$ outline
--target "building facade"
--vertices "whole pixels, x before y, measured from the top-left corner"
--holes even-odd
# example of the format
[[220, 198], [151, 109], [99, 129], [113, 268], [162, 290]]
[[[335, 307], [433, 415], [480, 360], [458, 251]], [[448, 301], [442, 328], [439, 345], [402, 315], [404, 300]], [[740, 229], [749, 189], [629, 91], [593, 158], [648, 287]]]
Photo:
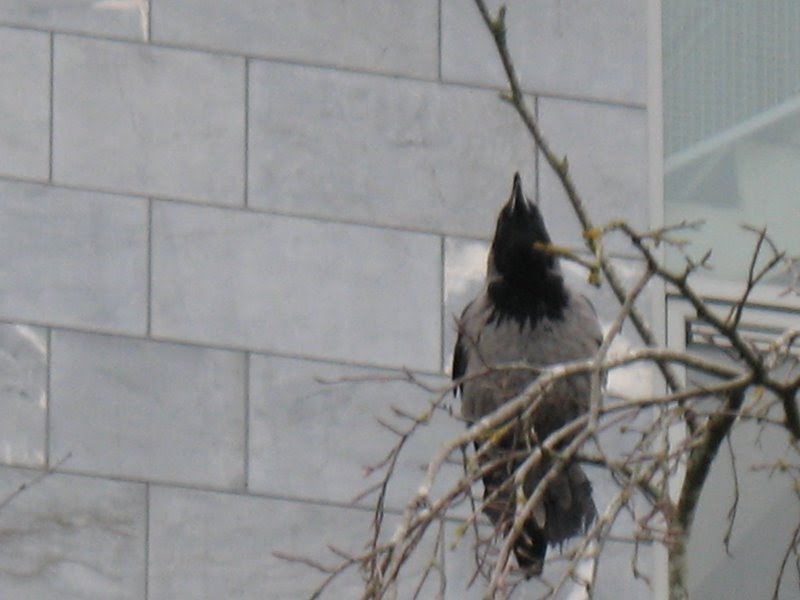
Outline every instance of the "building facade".
[[[496, 212], [506, 199], [515, 170], [540, 203], [554, 240], [579, 248], [580, 232], [560, 189], [510, 107], [498, 99], [505, 82], [496, 50], [470, 0], [345, 1], [201, 0], [0, 0], [0, 404], [0, 497], [14, 496], [0, 510], [0, 596], [47, 599], [300, 598], [312, 591], [323, 576], [275, 556], [276, 551], [335, 563], [329, 544], [357, 553], [369, 534], [371, 496], [354, 504], [353, 497], [376, 481], [363, 473], [386, 454], [394, 439], [375, 419], [390, 416], [392, 405], [414, 412], [427, 406], [428, 393], [400, 381], [406, 368], [432, 383], [446, 381], [454, 335], [453, 317], [480, 284]], [[684, 70], [685, 61], [660, 43], [662, 36], [683, 45], [688, 9], [663, 16], [658, 1], [515, 0], [508, 3], [509, 41], [521, 79], [547, 138], [568, 161], [591, 214], [600, 222], [623, 216], [643, 230], [681, 212], [689, 192], [671, 184], [690, 180], [712, 186], [696, 156], [717, 158], [720, 150], [696, 148], [738, 124], [775, 107], [766, 95], [704, 130], [673, 111], [706, 107], [709, 90], [684, 93], [690, 84], [673, 75], [700, 77], [704, 64]], [[431, 453], [463, 425], [441, 413], [404, 455], [387, 500], [389, 522], [410, 496]], [[652, 590], [631, 575], [629, 547], [609, 547], [597, 598], [659, 597], [660, 558], [644, 550], [643, 567], [657, 582]], [[786, 173], [786, 156], [760, 138], [749, 138], [719, 164], [770, 164]], [[481, 597], [469, 580], [469, 551], [463, 547], [447, 556], [448, 598]], [[666, 336], [665, 314], [684, 314], [653, 291], [642, 307]], [[626, 247], [612, 247], [622, 273], [633, 279], [640, 268]], [[604, 323], [617, 313], [610, 292], [590, 291]], [[355, 572], [338, 580], [330, 597], [355, 597], [359, 577]], [[611, 387], [652, 386], [647, 374], [619, 375]], [[585, 274], [567, 267], [569, 279], [586, 289]], [[787, 99], [794, 83], [773, 86]], [[621, 343], [636, 344], [634, 332], [625, 332]]]

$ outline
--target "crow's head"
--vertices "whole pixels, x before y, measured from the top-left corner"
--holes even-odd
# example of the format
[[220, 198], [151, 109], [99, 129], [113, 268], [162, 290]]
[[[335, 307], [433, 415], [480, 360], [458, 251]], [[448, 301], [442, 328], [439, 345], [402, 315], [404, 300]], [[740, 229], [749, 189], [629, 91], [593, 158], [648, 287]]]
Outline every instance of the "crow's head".
[[550, 239], [537, 205], [526, 198], [523, 192], [520, 176], [517, 172], [514, 177], [511, 195], [499, 214], [494, 238], [492, 243], [489, 268], [495, 276], [501, 278], [511, 285], [525, 287], [536, 286], [544, 282], [548, 274], [558, 269], [556, 258], [540, 246], [550, 244]]
[[523, 325], [527, 322], [534, 324], [544, 316], [554, 319], [561, 318], [567, 302], [567, 296], [557, 259], [548, 249], [550, 239], [537, 205], [525, 198], [518, 172], [514, 177], [511, 197], [499, 213], [495, 234], [488, 259], [488, 294], [494, 306], [493, 318], [500, 320], [511, 318]]

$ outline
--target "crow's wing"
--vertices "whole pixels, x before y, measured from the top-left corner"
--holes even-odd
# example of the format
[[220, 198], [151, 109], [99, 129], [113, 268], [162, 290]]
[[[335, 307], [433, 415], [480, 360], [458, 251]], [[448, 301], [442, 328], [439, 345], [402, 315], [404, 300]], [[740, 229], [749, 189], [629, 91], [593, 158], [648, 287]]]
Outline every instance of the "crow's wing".
[[[458, 322], [458, 334], [456, 343], [454, 349], [452, 368], [452, 380], [456, 381], [463, 377], [466, 373], [468, 361], [468, 354], [466, 345], [463, 338], [464, 334], [462, 327], [463, 318], [469, 309], [472, 303], [469, 303], [462, 312]], [[454, 396], [459, 392], [463, 392], [463, 384], [459, 384], [453, 391]]]
[[594, 317], [594, 321], [592, 331], [588, 333], [593, 334], [593, 338], [597, 345], [598, 349], [602, 343], [603, 337], [602, 329], [600, 327], [598, 313], [592, 301], [586, 296], [582, 294], [578, 294], [579, 298], [587, 305]]

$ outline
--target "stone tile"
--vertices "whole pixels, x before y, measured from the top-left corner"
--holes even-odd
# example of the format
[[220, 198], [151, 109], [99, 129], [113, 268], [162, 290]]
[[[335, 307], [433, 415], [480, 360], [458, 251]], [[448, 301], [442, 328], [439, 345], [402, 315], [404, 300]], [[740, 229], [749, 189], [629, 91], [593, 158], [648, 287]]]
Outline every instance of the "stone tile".
[[[379, 482], [383, 471], [367, 476], [365, 468], [380, 463], [399, 438], [378, 423], [378, 417], [402, 430], [409, 428], [409, 421], [393, 415], [392, 406], [414, 415], [422, 414], [438, 396], [402, 380], [403, 374], [372, 369], [353, 369], [317, 362], [256, 355], [251, 357], [249, 489], [253, 491], [348, 503], [358, 494]], [[401, 510], [412, 497], [423, 477], [428, 463], [440, 446], [463, 431], [463, 423], [440, 410], [427, 426], [420, 427], [401, 452], [388, 493], [387, 505]], [[434, 495], [456, 481], [461, 473], [460, 457], [458, 466], [446, 466], [434, 489]], [[447, 385], [445, 380], [427, 378], [426, 383], [435, 387]], [[372, 494], [363, 501], [369, 505], [373, 504], [378, 494]], [[451, 399], [448, 395], [443, 406], [448, 408]]]
[[[644, 104], [646, 100], [646, 3], [640, 0], [610, 0], [600, 3], [589, 0], [544, 0], [537, 2], [509, 0], [506, 19], [509, 47], [524, 89], [543, 94], [571, 96], [629, 103]], [[464, 6], [463, 0], [442, 0], [442, 73], [445, 80], [506, 87], [506, 78], [496, 49], [489, 33], [475, 6]], [[494, 0], [487, 3], [494, 15], [501, 2]]]
[[69, 469], [83, 472], [156, 481], [166, 481], [226, 488], [242, 487], [244, 483], [244, 362], [243, 355], [231, 352], [159, 343], [148, 341], [54, 330], [52, 339], [50, 455], [55, 457], [70, 453]]
[[457, 335], [457, 321], [466, 306], [481, 290], [484, 284], [486, 272], [486, 264], [490, 242], [448, 237], [445, 241], [444, 302], [444, 332], [443, 371], [451, 372], [453, 352]]
[[146, 328], [147, 256], [147, 204], [144, 200], [0, 180], [0, 252], [5, 258], [0, 267], [0, 279], [3, 283], [3, 293], [0, 297], [0, 317], [70, 326], [94, 327], [117, 332], [144, 333]]
[[124, 1], [102, 0], [0, 0], [0, 23], [62, 31], [78, 32], [111, 37], [145, 40], [147, 31], [147, 12], [148, 0], [128, 0]]
[[49, 173], [50, 59], [50, 47], [49, 34], [0, 27], [0, 80], [3, 84], [0, 88], [0, 173], [25, 178], [46, 179]]
[[58, 35], [55, 40], [54, 61], [54, 126], [53, 176], [58, 182], [111, 190], [230, 205], [243, 203], [244, 169], [244, 61], [237, 58], [124, 43]]
[[45, 461], [45, 438], [47, 403], [47, 335], [45, 329], [19, 324], [0, 324], [0, 403], [3, 418], [0, 422], [0, 459], [3, 463], [30, 466], [43, 466]]
[[246, 212], [157, 202], [154, 206], [153, 227], [152, 333], [161, 337], [390, 366], [399, 365], [430, 370], [438, 370], [440, 341], [440, 239], [433, 236]]
[[250, 76], [249, 201], [252, 206], [281, 212], [486, 237], [497, 209], [507, 199], [514, 170], [519, 170], [533, 182], [534, 164], [533, 147], [516, 114], [491, 91], [286, 65], [252, 62]]
[[153, 4], [152, 21], [152, 39], [161, 42], [184, 44], [252, 55], [321, 64], [352, 69], [383, 72], [433, 79], [438, 75], [438, 9], [436, 0], [415, 0], [376, 3], [369, 0], [347, 0], [343, 2], [320, 2], [312, 0], [285, 2], [278, 0], [231, 0], [221, 3], [211, 0], [159, 0]]
[[[591, 217], [598, 227], [623, 217], [633, 226], [642, 229], [649, 228], [649, 197], [647, 183], [647, 128], [646, 111], [578, 102], [543, 98], [539, 103], [539, 117], [542, 128], [552, 147], [558, 154], [567, 156], [571, 175]], [[540, 169], [540, 194], [543, 212], [553, 238], [558, 243], [583, 249], [580, 226], [560, 182], [543, 159]], [[606, 246], [611, 251], [633, 253], [628, 242], [620, 237], [610, 236]]]
[[[370, 534], [371, 512], [347, 508], [155, 486], [151, 488], [149, 570], [150, 577], [149, 600], [186, 598], [215, 600], [219, 598], [266, 599], [307, 598], [325, 577], [308, 566], [288, 562], [275, 556], [274, 552], [312, 558], [326, 564], [338, 564], [341, 560], [326, 549], [329, 544], [353, 554], [363, 551]], [[363, 586], [358, 571], [350, 570], [335, 579], [322, 598], [357, 598], [362, 596]], [[397, 597], [410, 599], [429, 554], [433, 537], [429, 536], [422, 544], [423, 553], [402, 574]], [[470, 572], [457, 570], [464, 553], [447, 552], [447, 570], [454, 576]], [[434, 574], [418, 598], [435, 598], [438, 587]], [[389, 536], [394, 530], [396, 517], [387, 514], [384, 532]], [[465, 598], [458, 594], [447, 597]], [[457, 589], [455, 581], [450, 584]]]
[[[4, 597], [44, 600], [141, 600], [145, 595], [145, 560], [146, 496], [145, 485], [57, 474], [50, 474], [20, 493], [0, 511], [0, 529], [3, 533], [0, 549], [0, 584]], [[37, 478], [41, 472], [3, 468], [0, 472], [0, 497], [5, 498], [20, 486]]]
[[[362, 552], [369, 537], [371, 512], [309, 503], [154, 486], [150, 492], [149, 600], [191, 598], [199, 600], [223, 598], [262, 599], [308, 598], [325, 577], [308, 566], [289, 562], [275, 556], [275, 552], [312, 559], [327, 565], [339, 564], [340, 560], [326, 549], [329, 544], [352, 554]], [[444, 529], [444, 568], [447, 574], [447, 587], [443, 597], [454, 600], [483, 598], [486, 582], [479, 578], [472, 584], [473, 568], [472, 534], [468, 533], [454, 550], [451, 546], [456, 540], [455, 522]], [[416, 555], [402, 572], [397, 598], [411, 598], [424, 568], [432, 559], [433, 540], [439, 529], [433, 526], [422, 541]], [[351, 570], [338, 577], [320, 598], [361, 598], [363, 587], [359, 573]], [[432, 572], [417, 598], [440, 598], [438, 575]], [[523, 588], [538, 597], [546, 591], [546, 585], [535, 578]], [[398, 517], [387, 513], [383, 533], [387, 538], [393, 533]], [[548, 563], [549, 573], [557, 580], [563, 563]], [[558, 562], [558, 550], [551, 553]], [[441, 564], [441, 554], [435, 558]]]
[[[215, 600], [221, 598], [264, 599], [305, 598], [325, 577], [307, 567], [279, 559], [272, 553], [277, 551], [316, 558], [331, 563], [339, 562], [326, 549], [326, 544], [333, 544], [353, 552], [359, 551], [367, 533], [372, 513], [351, 509], [344, 509], [260, 498], [160, 487], [152, 487], [150, 493], [149, 600], [187, 598]], [[351, 572], [335, 583], [330, 598], [359, 598], [360, 578], [356, 572]]]

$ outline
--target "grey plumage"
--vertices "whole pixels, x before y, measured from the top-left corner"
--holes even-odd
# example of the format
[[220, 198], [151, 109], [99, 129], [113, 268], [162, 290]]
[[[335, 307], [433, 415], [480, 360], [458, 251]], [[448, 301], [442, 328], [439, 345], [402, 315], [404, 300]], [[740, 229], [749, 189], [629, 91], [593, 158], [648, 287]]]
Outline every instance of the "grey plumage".
[[[459, 334], [454, 353], [453, 379], [469, 376], [460, 385], [462, 413], [468, 422], [476, 421], [519, 393], [537, 376], [529, 370], [502, 370], [503, 365], [525, 363], [536, 367], [592, 357], [603, 337], [594, 309], [588, 300], [565, 285], [556, 257], [535, 245], [551, 243], [537, 206], [524, 198], [519, 177], [516, 173], [510, 199], [500, 212], [488, 261], [486, 282], [482, 291], [464, 310], [459, 320]], [[509, 477], [530, 452], [531, 447], [565, 424], [587, 411], [590, 395], [590, 380], [587, 374], [560, 380], [546, 392], [532, 419], [533, 432], [516, 423], [481, 460], [481, 465], [497, 464], [484, 478], [485, 499], [496, 493], [495, 500], [487, 504], [485, 512], [502, 533], [506, 532], [514, 517], [516, 492], [508, 482]], [[584, 531], [596, 516], [590, 482], [578, 464], [567, 466], [548, 487], [542, 504], [527, 523], [515, 546], [516, 560], [528, 577], [541, 573], [547, 546], [557, 544]], [[529, 474], [523, 487], [529, 495], [550, 467], [547, 460]]]

